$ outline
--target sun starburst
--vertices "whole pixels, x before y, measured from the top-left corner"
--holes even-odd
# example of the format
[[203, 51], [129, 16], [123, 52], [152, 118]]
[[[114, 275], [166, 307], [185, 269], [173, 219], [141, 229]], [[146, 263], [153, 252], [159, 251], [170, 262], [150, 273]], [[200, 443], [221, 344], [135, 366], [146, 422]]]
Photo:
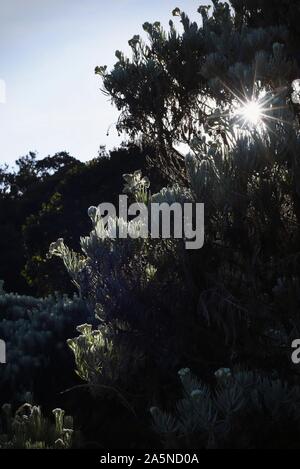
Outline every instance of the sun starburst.
[[236, 111], [236, 115], [240, 117], [244, 122], [254, 126], [259, 124], [262, 122], [263, 118], [263, 110], [261, 105], [259, 101], [254, 100], [250, 100], [241, 105]]

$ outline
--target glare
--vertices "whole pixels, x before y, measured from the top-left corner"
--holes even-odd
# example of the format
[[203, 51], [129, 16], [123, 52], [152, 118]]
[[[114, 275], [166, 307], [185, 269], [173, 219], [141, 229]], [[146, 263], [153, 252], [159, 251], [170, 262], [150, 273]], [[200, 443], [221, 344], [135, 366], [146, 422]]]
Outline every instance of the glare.
[[248, 123], [252, 125], [257, 125], [261, 122], [263, 115], [263, 111], [258, 101], [256, 101], [252, 100], [247, 102], [237, 109], [236, 114], [237, 115], [241, 117], [244, 121], [246, 123]]

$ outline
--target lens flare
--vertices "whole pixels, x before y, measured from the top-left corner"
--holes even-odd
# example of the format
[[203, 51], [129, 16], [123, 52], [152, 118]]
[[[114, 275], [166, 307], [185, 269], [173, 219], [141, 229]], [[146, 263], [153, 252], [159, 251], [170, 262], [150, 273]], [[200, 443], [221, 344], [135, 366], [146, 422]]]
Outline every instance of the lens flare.
[[256, 101], [252, 100], [247, 102], [237, 109], [236, 114], [237, 116], [241, 117], [244, 121], [246, 123], [253, 125], [257, 125], [262, 121], [263, 115], [263, 111], [261, 106], [258, 101]]

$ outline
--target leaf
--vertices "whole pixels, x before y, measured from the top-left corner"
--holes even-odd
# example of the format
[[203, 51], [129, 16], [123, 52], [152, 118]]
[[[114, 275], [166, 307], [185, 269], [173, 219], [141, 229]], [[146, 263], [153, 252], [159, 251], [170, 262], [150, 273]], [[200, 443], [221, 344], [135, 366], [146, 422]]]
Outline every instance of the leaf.
[[172, 15], [175, 16], [181, 16], [181, 11], [178, 7], [176, 8], [172, 11]]

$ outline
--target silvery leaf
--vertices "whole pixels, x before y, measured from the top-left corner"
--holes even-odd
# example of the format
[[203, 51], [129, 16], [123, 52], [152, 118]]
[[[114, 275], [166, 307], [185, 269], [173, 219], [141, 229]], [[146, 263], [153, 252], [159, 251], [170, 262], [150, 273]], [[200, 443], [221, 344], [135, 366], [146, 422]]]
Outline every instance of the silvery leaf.
[[298, 80], [294, 80], [292, 84], [293, 91], [292, 96], [292, 102], [295, 104], [300, 104], [300, 79], [296, 79]]

